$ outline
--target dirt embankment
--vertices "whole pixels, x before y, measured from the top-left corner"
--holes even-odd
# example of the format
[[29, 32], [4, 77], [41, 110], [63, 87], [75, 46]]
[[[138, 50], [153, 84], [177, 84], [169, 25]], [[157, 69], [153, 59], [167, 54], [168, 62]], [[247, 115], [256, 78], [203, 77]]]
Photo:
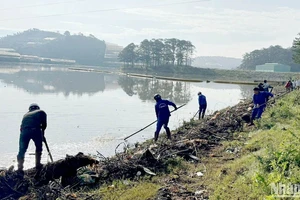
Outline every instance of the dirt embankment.
[[[152, 176], [168, 173], [168, 167], [170, 164], [170, 159], [178, 156], [183, 158], [189, 162], [199, 163], [201, 158], [212, 156], [212, 150], [225, 140], [231, 140], [234, 132], [241, 131], [245, 125], [242, 117], [250, 114], [252, 105], [250, 99], [231, 107], [227, 108], [215, 113], [204, 120], [193, 120], [172, 133], [172, 142], [167, 142], [162, 136], [157, 144], [147, 141], [141, 144], [136, 144], [134, 148], [127, 148], [128, 144], [124, 141], [118, 148], [124, 147], [124, 152], [118, 153], [113, 158], [107, 158], [103, 156], [98, 152], [97, 158], [93, 158], [80, 154], [74, 156], [70, 156], [63, 160], [45, 165], [39, 175], [40, 179], [34, 179], [35, 169], [25, 170], [25, 175], [22, 179], [13, 169], [7, 170], [0, 171], [0, 199], [37, 199], [94, 199], [94, 197], [82, 194], [73, 195], [74, 191], [79, 191], [81, 186], [89, 183], [91, 188], [98, 188], [105, 183], [110, 183], [115, 180], [134, 179], [145, 175]], [[207, 193], [203, 192], [195, 194], [189, 191], [179, 182], [168, 178], [166, 186], [160, 189], [157, 195], [157, 199], [196, 199], [203, 199], [208, 197]], [[79, 178], [78, 173], [78, 169], [84, 169], [88, 173], [80, 174], [90, 180], [89, 181]], [[280, 97], [283, 92], [277, 93]], [[91, 167], [84, 168], [86, 165]]]

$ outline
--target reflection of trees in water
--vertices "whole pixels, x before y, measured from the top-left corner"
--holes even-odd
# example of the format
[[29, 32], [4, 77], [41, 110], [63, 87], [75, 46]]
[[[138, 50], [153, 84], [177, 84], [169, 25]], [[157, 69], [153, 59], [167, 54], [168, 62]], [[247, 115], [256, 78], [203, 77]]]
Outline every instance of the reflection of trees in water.
[[3, 73], [2, 75], [0, 72], [0, 78], [4, 82], [8, 84], [12, 84], [18, 87], [18, 88], [22, 88], [30, 93], [38, 94], [45, 93], [58, 93], [62, 92], [66, 97], [73, 93], [80, 96], [84, 94], [93, 94], [100, 91], [104, 91], [105, 88], [104, 75], [96, 73], [90, 73], [67, 71], [21, 71], [11, 74]]
[[127, 95], [132, 96], [135, 94], [133, 90], [134, 90], [135, 82], [133, 79], [125, 77], [121, 77], [118, 79], [118, 83], [122, 88]]
[[145, 101], [147, 100], [154, 101], [153, 96], [158, 93], [165, 99], [168, 99], [173, 101], [177, 103], [186, 103], [191, 100], [190, 88], [190, 84], [189, 83], [181, 82], [177, 82], [164, 80], [148, 79], [138, 79], [130, 77], [121, 76], [118, 82], [122, 88], [125, 92], [127, 94], [130, 96], [137, 94], [141, 100]]
[[[174, 97], [174, 101], [176, 102], [180, 102], [185, 103], [191, 100], [191, 95], [189, 85], [190, 87], [189, 83], [176, 82], [174, 92], [175, 90]], [[187, 85], [188, 83], [188, 87]]]
[[241, 94], [244, 99], [251, 99], [253, 96], [253, 88], [256, 86], [252, 85], [238, 85], [240, 86]]

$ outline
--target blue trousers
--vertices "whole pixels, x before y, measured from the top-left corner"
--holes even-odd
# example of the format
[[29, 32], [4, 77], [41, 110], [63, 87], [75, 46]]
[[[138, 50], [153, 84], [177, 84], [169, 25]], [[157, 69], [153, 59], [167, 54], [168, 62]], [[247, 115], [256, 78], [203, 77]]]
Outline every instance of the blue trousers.
[[255, 108], [253, 109], [252, 114], [252, 120], [256, 119], [260, 119], [261, 118], [263, 111], [264, 113], [265, 106], [259, 106], [261, 107]]
[[26, 151], [27, 151], [29, 144], [29, 143], [31, 139], [34, 141], [36, 148], [36, 152], [42, 152], [42, 149], [43, 135], [42, 131], [43, 130], [35, 128], [37, 129], [23, 129], [20, 134], [19, 145], [19, 152], [17, 158], [20, 159], [24, 159]]
[[202, 104], [204, 105], [200, 105], [199, 108], [199, 120], [202, 116], [203, 119], [204, 117], [207, 106], [207, 104]]
[[156, 128], [156, 132], [158, 135], [160, 131], [163, 126], [164, 126], [164, 127], [167, 131], [168, 128], [169, 118], [164, 118], [166, 119], [158, 119]]

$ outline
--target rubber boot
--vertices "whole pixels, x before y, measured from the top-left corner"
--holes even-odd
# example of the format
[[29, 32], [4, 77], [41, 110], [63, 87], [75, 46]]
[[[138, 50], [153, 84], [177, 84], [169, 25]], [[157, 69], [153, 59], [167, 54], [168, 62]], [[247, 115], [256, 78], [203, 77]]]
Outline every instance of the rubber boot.
[[23, 159], [19, 158], [17, 158], [18, 166], [18, 171], [23, 171], [24, 157]]
[[35, 164], [36, 168], [41, 168], [42, 167], [41, 160], [42, 152], [36, 152], [35, 157]]
[[159, 134], [158, 132], [155, 132], [154, 137], [154, 142], [157, 142]]
[[248, 125], [249, 126], [253, 126], [254, 124], [253, 119], [251, 117], [250, 122]]
[[36, 172], [34, 178], [37, 179], [39, 178], [39, 175], [42, 168], [41, 160], [42, 152], [36, 152], [35, 157], [35, 162]]
[[24, 176], [23, 166], [24, 162], [24, 158], [21, 158], [17, 157], [18, 167], [17, 173], [19, 177], [20, 175], [20, 178], [23, 178]]
[[168, 139], [171, 140], [171, 133], [169, 128], [167, 128], [169, 127], [165, 128], [167, 136]]

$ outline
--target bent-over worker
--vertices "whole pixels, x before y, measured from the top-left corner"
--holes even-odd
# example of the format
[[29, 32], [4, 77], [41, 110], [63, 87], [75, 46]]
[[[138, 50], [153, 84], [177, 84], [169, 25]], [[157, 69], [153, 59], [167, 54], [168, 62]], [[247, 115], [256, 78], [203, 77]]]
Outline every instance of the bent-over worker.
[[40, 110], [40, 107], [36, 104], [34, 103], [29, 106], [29, 110], [23, 117], [20, 130], [19, 148], [19, 152], [17, 156], [18, 166], [18, 171], [22, 173], [23, 173], [23, 166], [24, 162], [25, 154], [27, 150], [30, 140], [33, 140], [35, 144], [36, 149], [35, 156], [35, 163], [36, 169], [40, 169], [42, 167], [41, 163], [42, 147], [42, 143], [44, 139], [44, 132], [47, 126], [47, 117], [46, 113], [42, 110]]
[[252, 113], [250, 125], [253, 125], [253, 120], [258, 119], [260, 119], [266, 107], [268, 97], [273, 97], [274, 95], [272, 93], [264, 91], [259, 91], [259, 87], [258, 89], [257, 87], [253, 89], [254, 93], [253, 98], [253, 103], [254, 105]]
[[171, 116], [170, 111], [168, 106], [170, 105], [174, 107], [175, 111], [177, 108], [177, 106], [172, 102], [167, 100], [163, 100], [159, 94], [155, 94], [154, 98], [156, 101], [155, 109], [157, 120], [157, 125], [154, 137], [154, 139], [155, 143], [158, 139], [159, 133], [163, 125], [166, 132], [168, 139], [171, 139], [171, 133], [169, 127], [168, 129], [169, 117]]

